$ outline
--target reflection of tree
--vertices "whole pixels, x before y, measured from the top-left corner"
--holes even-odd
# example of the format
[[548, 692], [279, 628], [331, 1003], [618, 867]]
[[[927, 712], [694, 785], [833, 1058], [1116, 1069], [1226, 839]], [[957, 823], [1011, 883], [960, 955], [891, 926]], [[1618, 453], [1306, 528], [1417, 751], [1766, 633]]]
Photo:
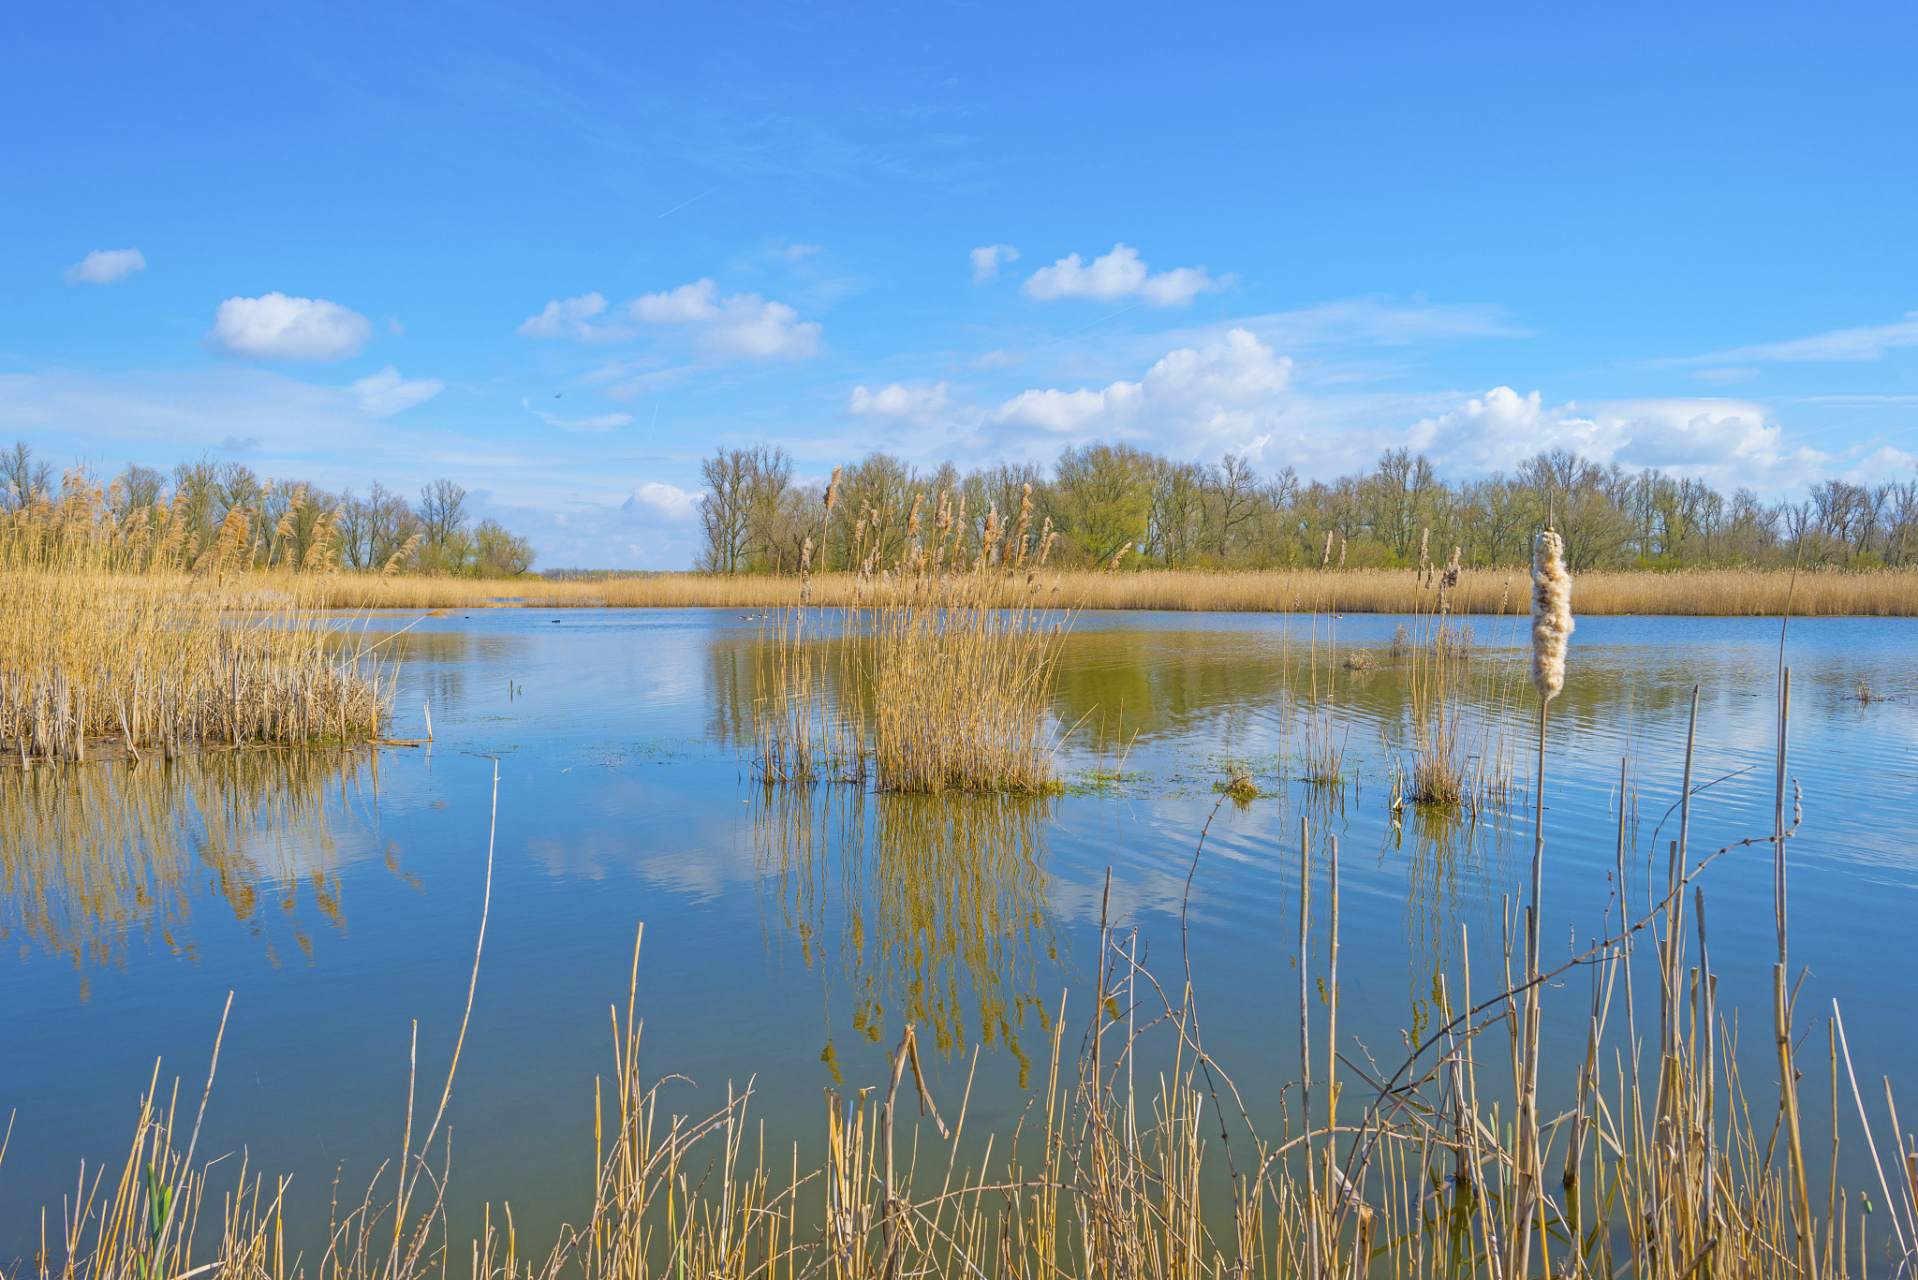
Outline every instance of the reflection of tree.
[[988, 1045], [1002, 1039], [1021, 1060], [1016, 1035], [1028, 1007], [1040, 1007], [1034, 988], [1035, 949], [1051, 950], [1048, 880], [1040, 865], [1043, 830], [1055, 815], [1048, 799], [999, 795], [868, 795], [850, 787], [770, 788], [756, 814], [755, 840], [762, 881], [771, 890], [787, 926], [799, 935], [808, 965], [824, 960], [836, 916], [840, 950], [855, 996], [854, 1028], [878, 1041], [888, 1012], [918, 1024], [945, 1053], [964, 1049], [969, 1027]]
[[271, 907], [286, 915], [300, 950], [310, 955], [311, 944], [299, 911], [302, 881], [314, 907], [336, 929], [344, 929], [337, 858], [324, 813], [326, 792], [359, 785], [366, 757], [332, 753], [245, 751], [146, 762], [130, 768], [115, 764], [37, 769], [0, 773], [0, 939], [22, 933], [81, 966], [121, 962], [127, 937], [135, 931], [159, 935], [176, 954], [194, 953], [186, 931], [201, 874], [211, 872], [207, 885], [253, 933], [262, 934]]

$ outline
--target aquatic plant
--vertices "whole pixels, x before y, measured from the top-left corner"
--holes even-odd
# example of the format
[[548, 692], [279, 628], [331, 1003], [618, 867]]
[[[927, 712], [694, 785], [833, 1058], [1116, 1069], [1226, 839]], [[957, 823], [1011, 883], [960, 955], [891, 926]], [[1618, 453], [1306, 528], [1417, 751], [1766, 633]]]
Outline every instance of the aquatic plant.
[[288, 575], [275, 586], [233, 569], [243, 551], [244, 520], [229, 521], [216, 547], [198, 556], [193, 573], [182, 572], [178, 530], [143, 519], [116, 520], [106, 493], [71, 480], [58, 502], [40, 501], [0, 515], [0, 741], [23, 765], [36, 760], [81, 760], [107, 742], [136, 758], [149, 750], [170, 759], [189, 748], [376, 737], [390, 695], [368, 655], [342, 644], [335, 624], [312, 612], [316, 574]]
[[[1800, 571], [1794, 590], [1789, 570], [1725, 569], [1666, 572], [1607, 570], [1581, 573], [1581, 613], [1594, 615], [1778, 616], [1787, 609], [1800, 616], [1918, 616], [1918, 569]], [[1047, 572], [1046, 603], [1075, 609], [1156, 610], [1214, 612], [1295, 612], [1303, 609], [1336, 578], [1340, 610], [1351, 614], [1404, 612], [1406, 569], [1128, 570], [1116, 572], [1058, 569]], [[510, 592], [528, 606], [707, 607], [751, 610], [792, 607], [802, 603], [802, 583], [796, 576], [722, 575], [662, 571], [648, 576], [515, 581]], [[500, 584], [460, 578], [338, 572], [315, 585], [327, 607], [352, 610], [492, 607], [503, 593]], [[1454, 617], [1501, 615], [1511, 569], [1464, 567], [1451, 594]], [[804, 602], [824, 606], [848, 606], [860, 599], [863, 585], [856, 569], [840, 564], [828, 572], [816, 569], [805, 586]], [[1024, 583], [1002, 579], [997, 603], [1006, 608], [1018, 604]], [[276, 572], [255, 575], [267, 586], [296, 575]]]
[[[1694, 861], [1680, 856], [1660, 898], [1634, 919], [1615, 886], [1603, 939], [1547, 969], [1537, 948], [1544, 830], [1537, 828], [1520, 972], [1508, 928], [1503, 979], [1477, 988], [1467, 946], [1461, 971], [1436, 975], [1436, 1026], [1406, 1040], [1402, 1058], [1380, 1062], [1339, 1039], [1340, 847], [1302, 821], [1297, 841], [1299, 1074], [1281, 1085], [1235, 1081], [1205, 1047], [1188, 974], [1170, 981], [1140, 963], [1140, 934], [1116, 925], [1102, 900], [1089, 1012], [1076, 1051], [1068, 1048], [1066, 1003], [1050, 1018], [1050, 1054], [1024, 1125], [967, 1145], [968, 1095], [934, 1096], [913, 1024], [901, 1027], [888, 1072], [853, 1096], [828, 1091], [820, 1157], [782, 1159], [753, 1139], [750, 1085], [703, 1113], [680, 1115], [641, 1070], [637, 938], [624, 1008], [613, 1006], [613, 1073], [594, 1093], [594, 1191], [549, 1248], [528, 1252], [505, 1214], [488, 1213], [461, 1266], [476, 1280], [867, 1277], [1081, 1277], [1468, 1280], [1540, 1275], [1596, 1280], [1845, 1280], [1877, 1269], [1902, 1276], [1918, 1258], [1918, 1152], [1891, 1112], [1891, 1160], [1882, 1160], [1836, 1004], [1828, 1021], [1834, 1173], [1829, 1203], [1813, 1205], [1805, 1184], [1791, 1000], [1778, 999], [1780, 1124], [1771, 1124], [1739, 1068], [1732, 1012], [1717, 1007], [1701, 877], [1729, 851], [1771, 842], [1783, 949], [1785, 847], [1800, 825], [1782, 753], [1789, 695], [1782, 680], [1774, 827]], [[155, 1086], [143, 1100], [120, 1176], [84, 1184], [30, 1275], [127, 1280], [212, 1274], [237, 1280], [291, 1280], [306, 1269], [283, 1245], [288, 1186], [242, 1166], [222, 1196], [194, 1154], [212, 1077], [190, 1128]], [[336, 1217], [312, 1272], [329, 1280], [417, 1280], [451, 1271], [456, 1251], [446, 1239], [445, 1166], [425, 1166], [444, 1106], [420, 1142], [409, 1121], [404, 1156]], [[1572, 1002], [1585, 1047], [1557, 1086], [1564, 1113], [1547, 1125], [1537, 1104], [1542, 995], [1582, 972], [1591, 997]], [[1838, 1105], [1848, 1095], [1867, 1139], [1877, 1198], [1839, 1189]], [[1253, 1131], [1241, 1098], [1254, 1087], [1279, 1093], [1283, 1123], [1269, 1136]], [[1640, 1016], [1629, 1004], [1643, 941], [1650, 941], [1659, 1001]], [[1509, 1036], [1511, 1049], [1482, 1050], [1486, 1033]]]
[[[1067, 616], [1045, 608], [1041, 576], [1054, 538], [1049, 522], [1032, 534], [1030, 497], [1010, 529], [988, 510], [986, 550], [965, 564], [956, 560], [966, 514], [963, 497], [940, 493], [930, 529], [922, 523], [923, 498], [913, 504], [900, 557], [890, 567], [878, 565], [876, 544], [861, 541], [854, 603], [824, 610], [802, 604], [778, 617], [759, 660], [760, 692], [755, 706], [756, 774], [771, 784], [872, 780], [880, 790], [900, 792], [964, 791], [1038, 793], [1049, 788], [1054, 745], [1049, 696]], [[1007, 581], [1020, 587], [1011, 604], [1004, 602]], [[855, 525], [863, 540], [866, 520]]]

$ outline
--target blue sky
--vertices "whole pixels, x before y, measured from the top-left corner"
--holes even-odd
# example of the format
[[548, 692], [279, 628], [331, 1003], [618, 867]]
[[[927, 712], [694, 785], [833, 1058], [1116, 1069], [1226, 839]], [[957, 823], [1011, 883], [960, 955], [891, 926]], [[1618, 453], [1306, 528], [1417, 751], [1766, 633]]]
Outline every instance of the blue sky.
[[1038, 458], [1095, 437], [1211, 461], [1228, 450], [1317, 477], [1355, 470], [1398, 443], [1428, 451], [1452, 478], [1480, 474], [1552, 444], [1784, 496], [1827, 476], [1873, 481], [1918, 471], [1918, 12], [1912, 5], [548, 5], [277, 5], [13, 6], [0, 32], [0, 432], [56, 462], [167, 464], [208, 454], [338, 487], [456, 477], [557, 565], [680, 567], [691, 561], [698, 459], [717, 444], [778, 441], [810, 476], [880, 447], [926, 464]]

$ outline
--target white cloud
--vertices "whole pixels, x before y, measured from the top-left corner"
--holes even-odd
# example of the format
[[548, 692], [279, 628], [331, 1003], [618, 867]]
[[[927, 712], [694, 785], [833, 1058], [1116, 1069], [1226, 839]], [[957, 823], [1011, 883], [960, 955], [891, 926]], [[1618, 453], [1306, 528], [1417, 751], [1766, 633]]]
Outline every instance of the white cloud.
[[689, 521], [697, 516], [704, 491], [687, 491], [667, 483], [649, 482], [638, 486], [622, 505], [621, 510], [630, 515], [648, 511], [656, 516], [675, 523]]
[[639, 318], [650, 323], [690, 323], [716, 320], [721, 316], [716, 283], [710, 278], [703, 279], [660, 293], [644, 295], [630, 303], [630, 310]]
[[521, 402], [546, 424], [571, 432], [605, 432], [630, 424], [632, 420], [631, 415], [621, 412], [617, 412], [576, 419], [566, 419], [533, 407], [528, 401]]
[[849, 414], [911, 423], [917, 425], [929, 425], [938, 420], [951, 405], [948, 383], [942, 381], [930, 387], [911, 388], [895, 382], [875, 392], [863, 385], [856, 386], [849, 395], [847, 409]]
[[1234, 277], [1211, 278], [1205, 267], [1179, 268], [1153, 275], [1135, 250], [1121, 243], [1087, 265], [1076, 252], [1058, 260], [1053, 266], [1038, 269], [1021, 287], [1028, 296], [1043, 301], [1065, 298], [1088, 298], [1108, 302], [1136, 295], [1150, 305], [1162, 307], [1187, 305], [1198, 293], [1218, 290], [1229, 284]]
[[520, 335], [543, 338], [568, 338], [582, 342], [628, 341], [638, 333], [631, 322], [686, 330], [707, 359], [802, 359], [823, 353], [822, 328], [817, 322], [801, 322], [794, 307], [751, 293], [722, 296], [712, 278], [703, 278], [692, 283], [635, 298], [611, 318], [599, 319], [609, 311], [606, 299], [597, 292], [570, 299], [549, 301], [544, 309], [518, 326]]
[[710, 356], [762, 359], [803, 359], [823, 353], [822, 328], [817, 322], [800, 322], [795, 308], [752, 292], [720, 297], [716, 283], [708, 277], [671, 290], [641, 296], [630, 304], [630, 312], [645, 323], [688, 327], [694, 332], [696, 344]]
[[95, 250], [88, 253], [84, 259], [64, 270], [64, 278], [69, 283], [84, 283], [102, 285], [117, 282], [133, 272], [144, 270], [146, 262], [142, 253], [136, 248], [114, 250]]
[[972, 249], [969, 255], [972, 266], [972, 280], [976, 283], [996, 277], [1001, 264], [1019, 260], [1019, 251], [1011, 245], [995, 244]]
[[1782, 362], [1863, 361], [1879, 359], [1890, 349], [1918, 346], [1918, 311], [1907, 312], [1902, 319], [1884, 325], [1852, 327], [1800, 338], [1735, 348], [1706, 355], [1657, 363], [1664, 364], [1732, 364], [1740, 362]]
[[521, 336], [541, 338], [570, 338], [580, 341], [593, 341], [621, 335], [604, 327], [591, 324], [592, 319], [604, 312], [607, 306], [606, 299], [596, 291], [583, 296], [561, 300], [550, 300], [541, 312], [527, 318], [515, 331]]
[[220, 303], [206, 341], [220, 350], [241, 357], [317, 361], [334, 361], [357, 355], [371, 335], [371, 325], [365, 316], [328, 300], [296, 297], [274, 292], [256, 298], [234, 297]]
[[354, 381], [349, 388], [367, 410], [376, 416], [383, 417], [394, 414], [430, 399], [444, 389], [444, 382], [434, 379], [404, 379], [393, 365], [388, 365], [379, 372]]
[[1176, 349], [1155, 363], [1139, 382], [1117, 381], [1100, 390], [1032, 389], [1004, 402], [991, 417], [1000, 425], [1031, 427], [1055, 436], [1154, 436], [1177, 443], [1182, 452], [1197, 444], [1221, 442], [1228, 448], [1244, 449], [1264, 427], [1290, 377], [1292, 361], [1276, 354], [1246, 329], [1233, 329], [1220, 341], [1201, 348]]
[[823, 245], [811, 243], [796, 243], [787, 247], [784, 251], [784, 257], [790, 261], [798, 261], [806, 257], [823, 251]]
[[1409, 447], [1430, 454], [1443, 470], [1475, 474], [1508, 469], [1542, 450], [1566, 448], [1599, 463], [1617, 463], [1631, 469], [1656, 467], [1707, 480], [1716, 486], [1797, 487], [1820, 472], [1829, 456], [1809, 448], [1786, 449], [1781, 429], [1765, 406], [1751, 401], [1720, 398], [1646, 398], [1545, 407], [1538, 392], [1523, 397], [1509, 387], [1498, 387], [1452, 410], [1414, 423], [1404, 441]]
[[1023, 362], [1027, 357], [1023, 354], [1011, 352], [1003, 349], [996, 349], [985, 353], [970, 362], [970, 367], [977, 370], [990, 370], [1015, 365]]

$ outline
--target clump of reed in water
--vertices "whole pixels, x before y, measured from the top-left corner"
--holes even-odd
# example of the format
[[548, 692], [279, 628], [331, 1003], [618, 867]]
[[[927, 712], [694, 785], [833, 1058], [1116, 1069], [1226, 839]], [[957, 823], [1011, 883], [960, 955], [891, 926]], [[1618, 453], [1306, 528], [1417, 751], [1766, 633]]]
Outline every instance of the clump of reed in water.
[[[864, 537], [867, 519], [854, 525], [859, 562], [854, 605], [829, 611], [795, 610], [778, 620], [762, 660], [758, 710], [758, 775], [774, 783], [872, 779], [880, 790], [903, 792], [967, 791], [1037, 793], [1051, 785], [1051, 690], [1064, 622], [1046, 616], [1044, 570], [1055, 536], [1048, 521], [1034, 532], [1029, 493], [1010, 527], [989, 509], [984, 524], [986, 550], [965, 561], [960, 550], [966, 514], [963, 495], [940, 493], [928, 528], [922, 494], [912, 505], [903, 549], [894, 565], [882, 566]], [[811, 591], [808, 563], [801, 590]]]
[[172, 531], [118, 524], [103, 493], [71, 479], [59, 502], [41, 501], [0, 516], [0, 738], [9, 759], [83, 761], [105, 739], [135, 755], [153, 751], [169, 758], [190, 748], [376, 736], [388, 702], [377, 667], [339, 644], [331, 626], [313, 614], [315, 575], [290, 578], [271, 591], [243, 572], [245, 519], [230, 520], [215, 547], [198, 556], [192, 573], [181, 570], [183, 553]]

